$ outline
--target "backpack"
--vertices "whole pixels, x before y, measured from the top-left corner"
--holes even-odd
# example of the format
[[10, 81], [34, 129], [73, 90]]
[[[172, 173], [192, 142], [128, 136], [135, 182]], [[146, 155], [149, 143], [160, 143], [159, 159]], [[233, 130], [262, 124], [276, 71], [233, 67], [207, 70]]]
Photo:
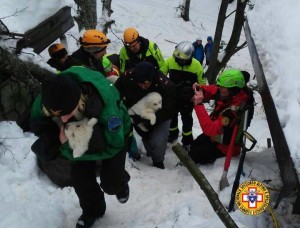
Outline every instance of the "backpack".
[[247, 129], [250, 125], [254, 115], [254, 107], [256, 104], [254, 96], [254, 93], [252, 89], [247, 86], [247, 82], [248, 83], [250, 79], [250, 75], [249, 72], [245, 71], [241, 71], [244, 77], [245, 81], [245, 86], [243, 88], [244, 92], [249, 96], [249, 99], [246, 104], [243, 110], [244, 111], [248, 110], [248, 118], [246, 128]]

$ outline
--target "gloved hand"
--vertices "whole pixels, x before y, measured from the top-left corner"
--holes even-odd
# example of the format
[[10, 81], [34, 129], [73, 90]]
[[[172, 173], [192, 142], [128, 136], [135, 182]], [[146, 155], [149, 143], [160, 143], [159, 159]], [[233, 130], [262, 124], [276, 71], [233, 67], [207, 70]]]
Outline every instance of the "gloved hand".
[[56, 159], [59, 155], [60, 153], [59, 146], [60, 148], [60, 143], [58, 139], [56, 140], [46, 135], [42, 135], [32, 144], [31, 149], [36, 155], [40, 161], [45, 162]]
[[136, 125], [142, 122], [143, 120], [140, 116], [136, 115], [131, 115], [130, 117], [132, 121], [132, 123]]
[[153, 126], [152, 124], [151, 126], [150, 120], [146, 119], [142, 119], [142, 122], [141, 122], [144, 126], [147, 130], [148, 128], [148, 132]]
[[133, 161], [137, 161], [141, 159], [141, 155], [138, 151], [134, 151], [130, 150], [128, 151], [129, 157], [130, 158], [134, 159], [133, 160]]

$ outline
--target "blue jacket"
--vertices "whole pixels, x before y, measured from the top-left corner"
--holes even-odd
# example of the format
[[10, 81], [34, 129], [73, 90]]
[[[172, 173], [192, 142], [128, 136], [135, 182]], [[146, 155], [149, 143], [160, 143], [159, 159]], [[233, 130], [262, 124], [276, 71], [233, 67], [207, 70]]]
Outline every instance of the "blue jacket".
[[209, 43], [206, 44], [204, 48], [206, 59], [207, 60], [209, 61], [211, 57], [212, 53], [213, 44], [213, 40], [211, 36], [210, 35], [207, 39], [211, 41], [210, 45]]
[[193, 44], [195, 50], [194, 53], [193, 57], [196, 59], [202, 64], [204, 59], [204, 49], [202, 44], [198, 45], [196, 41]]

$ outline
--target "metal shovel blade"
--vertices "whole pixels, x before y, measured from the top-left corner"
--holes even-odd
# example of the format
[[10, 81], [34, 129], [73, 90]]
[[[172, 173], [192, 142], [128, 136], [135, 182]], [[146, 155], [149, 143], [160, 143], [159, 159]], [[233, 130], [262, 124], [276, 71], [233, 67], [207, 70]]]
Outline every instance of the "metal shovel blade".
[[225, 171], [224, 169], [219, 185], [220, 183], [220, 191], [221, 191], [225, 188], [230, 186], [228, 181], [227, 176], [228, 171]]

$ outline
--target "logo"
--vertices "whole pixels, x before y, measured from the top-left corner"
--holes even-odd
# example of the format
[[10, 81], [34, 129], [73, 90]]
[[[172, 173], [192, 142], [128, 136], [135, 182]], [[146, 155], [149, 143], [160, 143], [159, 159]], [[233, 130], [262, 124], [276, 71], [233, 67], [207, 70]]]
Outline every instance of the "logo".
[[122, 123], [121, 124], [121, 120], [120, 117], [116, 116], [113, 116], [109, 118], [108, 123], [108, 127], [109, 131], [113, 132], [117, 132], [120, 128]]
[[52, 116], [61, 116], [61, 114], [62, 110], [55, 111], [55, 110], [50, 109], [48, 110]]
[[223, 126], [227, 126], [230, 122], [229, 118], [227, 117], [223, 117], [222, 120], [222, 124]]
[[270, 202], [270, 195], [268, 190], [266, 186], [262, 183], [258, 181], [254, 180], [250, 180], [241, 184], [237, 190], [235, 197], [235, 202], [240, 211], [245, 214], [250, 215], [257, 215], [261, 213], [266, 210]]

